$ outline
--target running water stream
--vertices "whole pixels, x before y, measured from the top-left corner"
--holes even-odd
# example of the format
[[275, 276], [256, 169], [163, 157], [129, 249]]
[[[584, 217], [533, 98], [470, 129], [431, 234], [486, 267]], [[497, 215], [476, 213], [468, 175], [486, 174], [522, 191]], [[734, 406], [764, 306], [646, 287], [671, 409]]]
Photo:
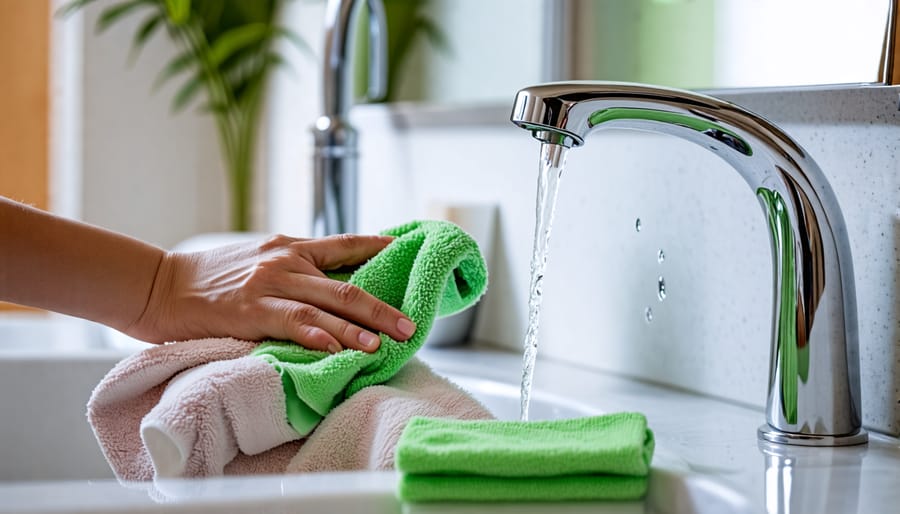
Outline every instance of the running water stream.
[[556, 144], [542, 143], [536, 203], [536, 216], [531, 269], [528, 324], [524, 342], [524, 352], [521, 391], [521, 421], [527, 421], [535, 362], [538, 348], [538, 333], [542, 296], [543, 279], [549, 254], [549, 243], [561, 175], [564, 168], [567, 148]]

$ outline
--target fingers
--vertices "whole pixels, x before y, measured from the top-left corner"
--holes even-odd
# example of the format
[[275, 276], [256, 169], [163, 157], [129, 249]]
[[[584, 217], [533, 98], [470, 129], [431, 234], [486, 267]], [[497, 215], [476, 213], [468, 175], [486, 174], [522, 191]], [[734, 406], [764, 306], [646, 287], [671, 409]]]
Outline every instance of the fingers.
[[[378, 332], [383, 332], [398, 341], [405, 341], [413, 335], [416, 329], [415, 324], [400, 311], [358, 287], [348, 283], [311, 275], [295, 274], [280, 284], [281, 296], [290, 297], [301, 303], [315, 306], [326, 312]], [[363, 331], [375, 337], [372, 332]], [[359, 349], [354, 345], [344, 345]]]
[[302, 257], [310, 261], [320, 270], [331, 270], [340, 268], [344, 266], [352, 266], [364, 263], [387, 246], [395, 238], [388, 236], [377, 236], [346, 234], [341, 234], [315, 240], [306, 240], [298, 241], [292, 245]]
[[307, 348], [335, 353], [347, 348], [358, 350], [370, 353], [376, 351], [380, 345], [380, 339], [377, 335], [358, 326], [340, 317], [331, 314], [313, 305], [281, 299], [271, 298], [266, 301], [270, 304], [267, 310], [274, 315], [271, 321], [274, 326], [279, 326], [284, 338], [290, 339]]
[[305, 347], [334, 353], [349, 348], [373, 353], [381, 345], [377, 332], [383, 332], [398, 341], [406, 341], [415, 333], [416, 325], [400, 311], [354, 285], [327, 278], [321, 271], [362, 264], [385, 248], [395, 238], [384, 236], [366, 236], [345, 234], [314, 240], [301, 240], [278, 236], [270, 240], [262, 250], [270, 252], [267, 262], [257, 264], [254, 276], [270, 313], [270, 321], [281, 333], [280, 337], [291, 339]]

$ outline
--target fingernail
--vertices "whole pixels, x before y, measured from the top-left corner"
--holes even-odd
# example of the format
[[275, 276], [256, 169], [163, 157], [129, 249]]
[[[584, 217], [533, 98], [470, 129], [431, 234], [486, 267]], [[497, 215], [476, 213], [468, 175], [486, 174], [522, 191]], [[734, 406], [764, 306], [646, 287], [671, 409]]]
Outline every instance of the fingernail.
[[379, 338], [373, 334], [366, 332], [360, 332], [358, 339], [361, 344], [366, 347], [371, 347], [379, 342]]
[[327, 347], [328, 351], [333, 354], [335, 354], [341, 351], [342, 349], [340, 345], [335, 343], [329, 343]]
[[404, 318], [400, 318], [397, 323], [397, 329], [404, 337], [409, 338], [414, 334], [416, 330], [416, 326], [411, 320]]

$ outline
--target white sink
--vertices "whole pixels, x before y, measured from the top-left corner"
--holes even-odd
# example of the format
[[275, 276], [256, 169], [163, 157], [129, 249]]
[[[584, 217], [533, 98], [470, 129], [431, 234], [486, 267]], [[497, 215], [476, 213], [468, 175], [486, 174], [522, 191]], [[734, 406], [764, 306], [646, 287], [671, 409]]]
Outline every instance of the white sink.
[[[492, 412], [496, 418], [503, 420], [518, 420], [520, 416], [520, 386], [494, 380], [453, 373], [442, 373], [449, 379], [470, 393]], [[540, 420], [563, 419], [602, 414], [601, 410], [586, 404], [575, 401], [556, 395], [547, 394], [539, 390], [535, 390], [532, 394], [529, 409], [529, 420]]]
[[[689, 464], [658, 443], [645, 502], [605, 502], [506, 504], [434, 504], [402, 505], [395, 497], [397, 474], [390, 472], [331, 473], [180, 480], [125, 484], [113, 480], [86, 425], [83, 406], [92, 387], [123, 355], [106, 351], [73, 355], [63, 354], [50, 359], [40, 355], [0, 355], [0, 403], [4, 411], [0, 427], [0, 513], [72, 512], [111, 512], [234, 513], [302, 512], [306, 513], [493, 512], [691, 513], [754, 512], [743, 497], [723, 484], [689, 471]], [[464, 367], [446, 360], [442, 353], [423, 352], [432, 366], [471, 392], [502, 420], [519, 418], [519, 389], [514, 380], [500, 379], [466, 360]], [[532, 397], [531, 419], [549, 419], [595, 415], [602, 411], [594, 405], [537, 389]], [[514, 366], [517, 359], [508, 357], [501, 369]], [[23, 390], [22, 383], [33, 385]]]

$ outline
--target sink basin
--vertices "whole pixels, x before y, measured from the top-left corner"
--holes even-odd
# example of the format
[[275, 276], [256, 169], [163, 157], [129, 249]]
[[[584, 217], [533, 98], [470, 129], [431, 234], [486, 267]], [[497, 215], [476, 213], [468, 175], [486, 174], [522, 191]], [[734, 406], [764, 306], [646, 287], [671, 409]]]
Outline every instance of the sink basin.
[[[111, 351], [86, 351], [82, 354], [60, 355], [49, 359], [43, 355], [0, 355], [0, 403], [7, 414], [0, 421], [0, 513], [153, 511], [181, 513], [244, 512], [260, 513], [294, 511], [300, 504], [304, 513], [494, 512], [691, 513], [751, 512], [742, 496], [719, 483], [692, 472], [687, 464], [662, 445], [658, 444], [645, 502], [494, 504], [434, 504], [400, 505], [395, 496], [397, 475], [393, 472], [326, 473], [159, 481], [155, 483], [121, 483], [112, 478], [86, 425], [83, 406], [93, 386], [122, 356]], [[500, 419], [517, 419], [519, 415], [519, 389], [517, 381], [492, 375], [487, 368], [450, 362], [441, 354], [431, 355], [423, 351], [428, 364], [470, 392]], [[531, 419], [555, 419], [599, 414], [603, 411], [594, 405], [537, 388], [532, 396]], [[497, 368], [515, 372], [516, 356], [507, 356], [508, 363]], [[16, 384], [30, 383], [34, 386], [25, 393]], [[43, 408], [34, 410], [38, 397]]]
[[[503, 382], [460, 374], [444, 373], [446, 377], [470, 393], [476, 398], [497, 418], [503, 420], [518, 420], [520, 416], [520, 386]], [[601, 410], [594, 408], [589, 405], [555, 395], [547, 394], [539, 390], [533, 391], [529, 411], [529, 420], [538, 420], [564, 419], [602, 414]]]

